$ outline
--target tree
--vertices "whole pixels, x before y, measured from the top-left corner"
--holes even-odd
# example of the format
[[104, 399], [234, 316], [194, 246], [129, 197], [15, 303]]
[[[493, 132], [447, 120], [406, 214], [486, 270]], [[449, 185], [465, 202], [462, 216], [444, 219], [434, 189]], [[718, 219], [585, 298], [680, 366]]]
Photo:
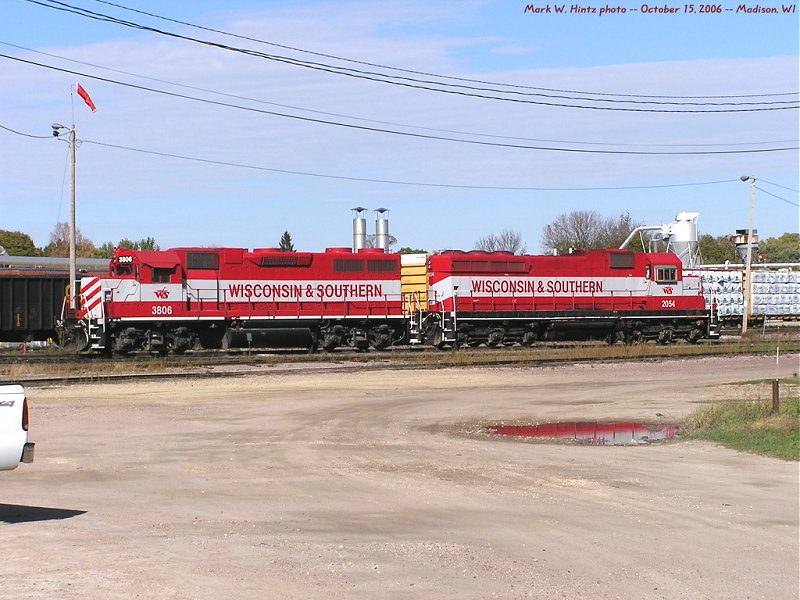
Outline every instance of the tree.
[[96, 249], [95, 254], [95, 258], [106, 258], [110, 259], [113, 255], [114, 248], [114, 244], [110, 241], [103, 243], [100, 247]]
[[723, 264], [728, 261], [733, 264], [737, 264], [741, 262], [738, 252], [732, 242], [725, 236], [714, 237], [709, 234], [703, 234], [698, 237], [698, 248], [703, 264]]
[[[542, 237], [542, 251], [549, 253], [556, 249], [559, 254], [565, 254], [572, 248], [590, 249], [595, 248], [616, 248], [620, 246], [631, 232], [641, 225], [634, 221], [629, 213], [623, 213], [617, 217], [604, 218], [598, 211], [574, 211], [558, 216], [555, 221], [544, 227]], [[635, 239], [631, 247], [633, 251], [643, 251], [643, 245], [639, 239]]]
[[[617, 218], [610, 217], [604, 220], [602, 241], [603, 247], [610, 248], [619, 248], [633, 230], [642, 225], [641, 221], [636, 223], [628, 212], [620, 214]], [[638, 251], [644, 251], [644, 247], [640, 238], [637, 237], [632, 240], [629, 246], [631, 250]]]
[[505, 229], [498, 234], [492, 234], [479, 238], [474, 244], [475, 249], [489, 252], [500, 251], [504, 251], [511, 252], [515, 254], [525, 254], [528, 248], [523, 242], [521, 234], [513, 231], [509, 229]]
[[[365, 242], [367, 248], [377, 248], [377, 234], [367, 234]], [[397, 238], [389, 233], [388, 238], [388, 251], [391, 251], [392, 246], [397, 245]]]
[[427, 254], [427, 250], [421, 249], [416, 249], [409, 247], [403, 247], [399, 249], [398, 253], [401, 254]]
[[156, 242], [154, 237], [147, 237], [137, 241], [126, 238], [121, 239], [115, 246], [111, 241], [103, 243], [100, 247], [95, 250], [95, 257], [100, 258], [112, 258], [114, 249], [122, 247], [132, 250], [147, 251], [156, 251], [160, 250], [160, 246]]
[[[70, 254], [70, 228], [68, 222], [59, 222], [55, 226], [50, 235], [50, 243], [43, 249], [42, 253], [44, 256], [59, 257], [68, 257]], [[76, 227], [76, 256], [86, 258], [90, 258], [95, 256], [96, 249], [94, 243], [83, 235]]]
[[295, 251], [290, 233], [285, 230], [279, 242], [279, 250], [283, 252], [291, 252]]
[[8, 255], [16, 256], [40, 256], [41, 253], [32, 240], [29, 235], [18, 231], [12, 231], [0, 230], [0, 246], [4, 247]]
[[160, 246], [156, 242], [154, 237], [147, 237], [137, 241], [126, 238], [121, 239], [117, 245], [117, 247], [124, 247], [132, 250], [145, 251], [156, 251], [160, 250]]
[[776, 238], [768, 238], [760, 243], [758, 254], [760, 261], [770, 263], [785, 263], [789, 262], [794, 263], [800, 262], [800, 234], [796, 233], [786, 233]]

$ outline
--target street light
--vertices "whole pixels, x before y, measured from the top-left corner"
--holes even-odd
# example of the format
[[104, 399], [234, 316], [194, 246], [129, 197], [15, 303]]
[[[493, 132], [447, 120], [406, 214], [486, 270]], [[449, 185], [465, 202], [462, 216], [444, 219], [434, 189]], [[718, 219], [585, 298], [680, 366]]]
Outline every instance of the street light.
[[745, 304], [742, 325], [742, 337], [747, 333], [748, 322], [751, 312], [752, 289], [751, 280], [752, 249], [753, 233], [754, 206], [755, 188], [756, 178], [752, 176], [741, 176], [740, 179], [743, 182], [751, 181], [749, 209], [749, 221], [747, 247], [747, 255], [745, 273]]
[[70, 247], [69, 264], [69, 284], [70, 288], [69, 301], [69, 309], [76, 309], [76, 304], [77, 290], [75, 289], [76, 273], [76, 219], [75, 196], [76, 144], [76, 126], [68, 127], [54, 122], [51, 126], [53, 130], [53, 137], [59, 137], [63, 133], [68, 133], [68, 137], [70, 148], [70, 224], [69, 243]]

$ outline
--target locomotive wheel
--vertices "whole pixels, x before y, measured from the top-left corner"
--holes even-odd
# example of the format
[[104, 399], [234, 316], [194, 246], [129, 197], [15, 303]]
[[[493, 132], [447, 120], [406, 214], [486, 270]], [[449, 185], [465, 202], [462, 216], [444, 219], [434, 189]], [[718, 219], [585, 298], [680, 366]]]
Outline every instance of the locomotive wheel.
[[635, 329], [628, 332], [626, 336], [625, 341], [626, 345], [636, 345], [640, 344], [644, 341], [644, 337], [642, 331], [638, 329]]
[[688, 338], [689, 343], [694, 344], [698, 343], [704, 336], [703, 331], [697, 328], [693, 328], [689, 333]]
[[500, 329], [495, 329], [490, 332], [487, 341], [487, 345], [491, 348], [496, 348], [502, 344], [505, 336], [505, 332]]
[[370, 344], [373, 349], [381, 351], [384, 350], [390, 346], [392, 342], [392, 330], [387, 326], [380, 326], [369, 331], [369, 336]]
[[660, 330], [658, 335], [657, 342], [660, 345], [665, 345], [673, 341], [673, 328], [667, 327]]
[[326, 334], [323, 338], [322, 343], [322, 347], [324, 351], [329, 352], [333, 351], [337, 347], [339, 343], [339, 337], [333, 334]]
[[526, 346], [534, 346], [538, 339], [538, 332], [532, 330], [530, 331], [526, 331], [523, 335], [522, 340], [522, 344]]

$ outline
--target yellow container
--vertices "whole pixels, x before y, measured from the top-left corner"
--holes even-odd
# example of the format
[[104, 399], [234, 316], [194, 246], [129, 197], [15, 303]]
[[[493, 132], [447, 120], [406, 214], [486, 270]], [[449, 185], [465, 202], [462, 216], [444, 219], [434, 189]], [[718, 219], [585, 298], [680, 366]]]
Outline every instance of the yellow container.
[[423, 308], [427, 308], [428, 296], [427, 254], [406, 254], [401, 256], [401, 289], [403, 300], [403, 314], [409, 314], [419, 311]]

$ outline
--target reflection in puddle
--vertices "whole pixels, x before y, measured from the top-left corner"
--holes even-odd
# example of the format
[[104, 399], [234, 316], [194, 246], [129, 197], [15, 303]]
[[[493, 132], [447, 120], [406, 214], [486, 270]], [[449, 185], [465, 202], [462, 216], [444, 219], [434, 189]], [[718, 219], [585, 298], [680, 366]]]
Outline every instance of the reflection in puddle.
[[501, 425], [487, 427], [487, 432], [503, 436], [520, 437], [527, 437], [558, 440], [571, 440], [590, 445], [623, 445], [648, 443], [673, 439], [677, 432], [677, 427], [673, 425], [657, 425], [629, 422], [614, 422], [610, 423], [588, 422], [557, 422], [534, 425]]

